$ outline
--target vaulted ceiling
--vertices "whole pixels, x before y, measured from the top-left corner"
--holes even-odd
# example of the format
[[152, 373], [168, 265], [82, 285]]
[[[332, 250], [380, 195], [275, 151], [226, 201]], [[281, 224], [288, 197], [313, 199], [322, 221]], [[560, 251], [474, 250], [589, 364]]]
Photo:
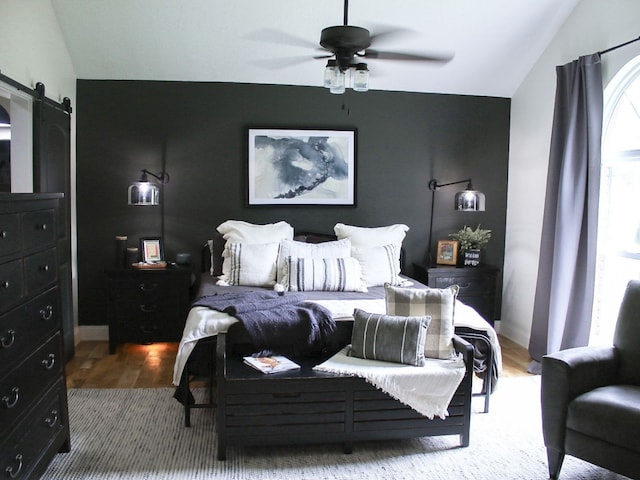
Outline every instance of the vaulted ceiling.
[[[51, 0], [67, 45], [78, 79], [109, 79], [231, 82], [311, 86], [321, 86], [326, 61], [312, 58], [318, 54], [320, 32], [324, 27], [343, 24], [343, 0]], [[511, 97], [545, 48], [580, 0], [350, 0], [349, 5], [349, 24], [368, 28], [373, 34], [393, 28], [402, 28], [402, 34], [381, 38], [376, 49], [452, 57], [449, 62], [417, 62], [376, 59], [367, 60], [371, 72], [370, 89], [378, 90], [440, 93]]]

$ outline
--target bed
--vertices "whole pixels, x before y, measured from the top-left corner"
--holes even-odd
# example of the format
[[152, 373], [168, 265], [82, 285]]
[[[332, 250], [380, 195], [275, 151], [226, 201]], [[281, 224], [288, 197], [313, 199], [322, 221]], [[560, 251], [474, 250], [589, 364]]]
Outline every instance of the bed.
[[[251, 340], [244, 322], [232, 315], [195, 302], [188, 315], [174, 370], [177, 397], [184, 405], [185, 425], [190, 425], [190, 409], [217, 407], [216, 427], [218, 438], [218, 459], [226, 458], [226, 446], [274, 444], [280, 443], [341, 442], [345, 452], [350, 452], [354, 441], [438, 435], [459, 435], [461, 447], [469, 444], [470, 409], [473, 369], [473, 347], [458, 335], [451, 335], [451, 346], [457, 358], [463, 360], [459, 382], [447, 401], [448, 407], [444, 413], [435, 416], [398, 397], [398, 392], [388, 393], [360, 374], [340, 369], [344, 366], [336, 361], [351, 362], [344, 353], [352, 338], [355, 308], [374, 314], [385, 315], [389, 307], [385, 297], [389, 284], [366, 287], [361, 291], [296, 291], [284, 295], [297, 295], [329, 312], [335, 323], [335, 329], [320, 350], [312, 352], [289, 352], [289, 357], [301, 365], [301, 370], [285, 375], [266, 376], [243, 365], [241, 360], [243, 355], [254, 353], [257, 347]], [[231, 278], [224, 274], [220, 253], [229, 243], [223, 236], [208, 241], [203, 270], [212, 275], [203, 274], [196, 297], [217, 299], [230, 293], [273, 291], [272, 287], [238, 285], [218, 278]], [[494, 329], [472, 309], [455, 300], [455, 325], [479, 336], [491, 347], [493, 359], [499, 359], [499, 344]], [[189, 379], [194, 375], [207, 375], [210, 379], [210, 401], [195, 403], [189, 390]], [[386, 251], [398, 260], [397, 271], [392, 272], [397, 284], [419, 291], [428, 288], [401, 274], [402, 249]], [[290, 241], [309, 244], [332, 243], [342, 240], [336, 235], [302, 234], [294, 236], [291, 232]], [[501, 367], [498, 360], [490, 371], [498, 371]], [[361, 258], [360, 265], [367, 265], [367, 260]], [[249, 256], [250, 250], [245, 247], [244, 256]], [[379, 262], [374, 262], [373, 269], [379, 269]], [[340, 393], [327, 396], [327, 391]], [[257, 253], [265, 254], [260, 246]], [[370, 275], [380, 273], [369, 270]], [[432, 364], [442, 364], [431, 359]]]

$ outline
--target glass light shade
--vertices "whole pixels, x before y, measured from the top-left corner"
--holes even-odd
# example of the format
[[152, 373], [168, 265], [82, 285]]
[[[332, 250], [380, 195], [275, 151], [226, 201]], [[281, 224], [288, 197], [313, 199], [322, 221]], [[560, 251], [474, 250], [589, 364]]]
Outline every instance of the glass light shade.
[[333, 94], [343, 94], [345, 91], [345, 73], [336, 68], [337, 71], [334, 74], [330, 88], [330, 92]]
[[128, 205], [149, 206], [155, 206], [159, 205], [160, 195], [159, 187], [155, 184], [150, 182], [139, 181], [141, 182], [136, 182], [130, 185], [128, 189]]
[[369, 87], [369, 72], [367, 68], [367, 65], [363, 63], [359, 63], [356, 67], [353, 80], [353, 90], [359, 92], [364, 92], [368, 91]]
[[474, 190], [467, 190], [469, 189], [456, 193], [455, 198], [455, 209], [459, 211], [485, 211], [485, 195], [481, 192]]
[[332, 83], [335, 75], [338, 70], [336, 64], [336, 60], [328, 60], [324, 73], [324, 79], [323, 86], [326, 88], [331, 88]]

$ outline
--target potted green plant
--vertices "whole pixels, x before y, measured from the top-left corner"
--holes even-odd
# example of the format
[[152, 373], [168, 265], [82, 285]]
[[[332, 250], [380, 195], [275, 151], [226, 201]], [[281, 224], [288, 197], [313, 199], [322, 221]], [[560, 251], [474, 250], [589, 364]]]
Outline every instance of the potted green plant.
[[491, 237], [491, 230], [485, 229], [482, 229], [479, 224], [475, 229], [465, 225], [463, 228], [456, 232], [449, 235], [451, 237], [457, 240], [463, 257], [464, 266], [479, 266], [481, 259], [481, 250], [485, 248]]

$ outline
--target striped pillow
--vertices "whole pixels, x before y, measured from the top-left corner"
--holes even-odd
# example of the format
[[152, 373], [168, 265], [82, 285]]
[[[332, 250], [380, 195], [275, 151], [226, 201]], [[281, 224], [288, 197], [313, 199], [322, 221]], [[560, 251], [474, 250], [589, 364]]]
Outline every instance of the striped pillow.
[[401, 285], [403, 282], [400, 276], [400, 252], [397, 244], [388, 244], [388, 245], [373, 247], [359, 247], [353, 246], [351, 249], [351, 255], [359, 261], [362, 268], [363, 277], [367, 287], [382, 286], [387, 283], [393, 285]]
[[287, 268], [282, 282], [291, 291], [353, 291], [366, 292], [367, 288], [362, 279], [360, 263], [355, 259], [350, 257], [344, 258], [300, 258], [288, 257], [286, 262]]
[[229, 261], [229, 272], [227, 278], [228, 285], [255, 286], [265, 287], [274, 286], [276, 279], [276, 261], [278, 252], [279, 242], [278, 243], [256, 244], [232, 243], [228, 244], [225, 250], [226, 257]]
[[359, 309], [355, 309], [351, 348], [350, 355], [365, 359], [377, 360], [419, 366], [423, 366], [425, 362], [424, 349], [427, 329], [431, 319], [427, 316], [413, 316], [407, 317], [368, 313]]

